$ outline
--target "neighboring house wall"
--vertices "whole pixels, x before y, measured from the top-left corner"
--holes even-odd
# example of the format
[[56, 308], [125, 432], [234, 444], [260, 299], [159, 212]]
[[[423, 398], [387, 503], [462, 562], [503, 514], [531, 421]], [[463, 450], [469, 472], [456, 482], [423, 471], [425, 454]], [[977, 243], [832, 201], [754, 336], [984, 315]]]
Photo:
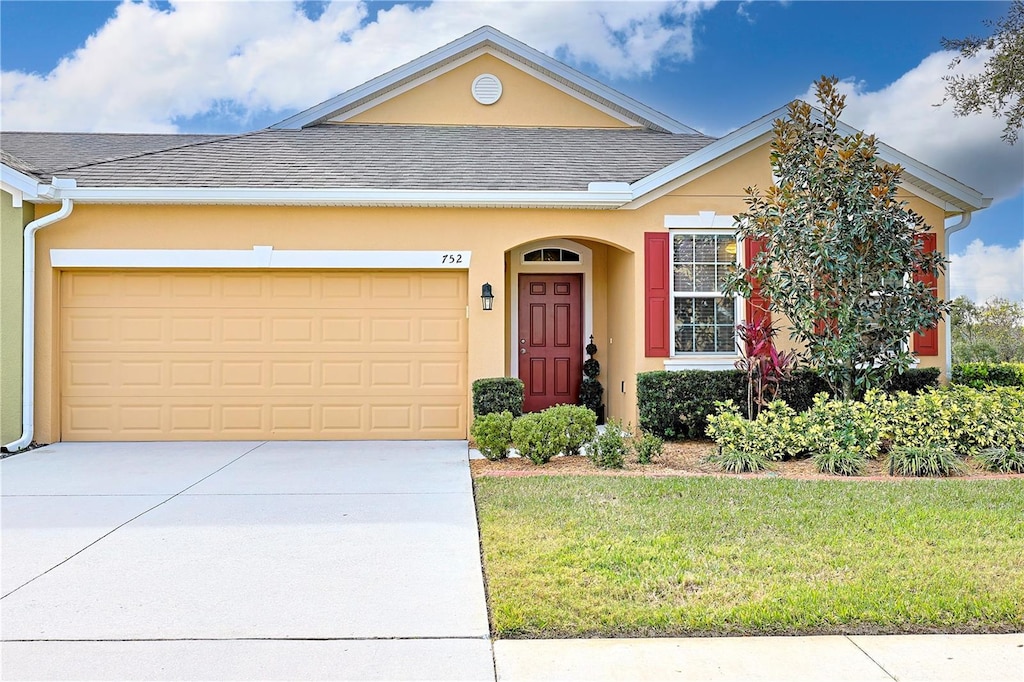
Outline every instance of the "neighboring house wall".
[[[600, 111], [551, 85], [539, 81], [533, 76], [493, 56], [484, 54], [411, 90], [376, 105], [364, 112], [352, 116], [344, 115], [345, 123], [370, 123], [436, 125], [543, 126], [589, 128], [620, 128], [633, 126]], [[502, 84], [502, 95], [497, 102], [484, 106], [475, 101], [470, 90], [475, 78], [485, 73], [497, 76]]]
[[7, 443], [18, 439], [22, 431], [22, 293], [23, 257], [22, 228], [33, 219], [33, 206], [26, 202], [19, 208], [14, 208], [12, 197], [9, 193], [0, 191], [0, 269], [0, 443]]

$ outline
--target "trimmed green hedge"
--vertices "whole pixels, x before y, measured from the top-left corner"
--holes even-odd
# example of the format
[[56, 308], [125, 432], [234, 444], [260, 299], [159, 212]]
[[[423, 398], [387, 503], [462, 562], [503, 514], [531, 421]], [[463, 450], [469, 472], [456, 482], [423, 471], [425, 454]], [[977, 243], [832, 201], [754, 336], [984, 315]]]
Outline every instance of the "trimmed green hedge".
[[973, 362], [953, 365], [951, 382], [955, 384], [967, 385], [973, 388], [982, 388], [988, 386], [1024, 386], [1024, 363], [995, 363]]
[[474, 418], [493, 413], [509, 412], [515, 417], [521, 416], [524, 397], [524, 384], [520, 379], [508, 377], [497, 377], [477, 379], [472, 384]]
[[[658, 371], [639, 373], [637, 377], [637, 396], [640, 428], [663, 438], [674, 439], [705, 438], [708, 415], [715, 413], [715, 403], [732, 399], [746, 418], [747, 392], [746, 373], [737, 370], [708, 371], [704, 370], [684, 370], [680, 371]], [[797, 370], [781, 389], [781, 399], [799, 413], [812, 407], [816, 393], [831, 393], [826, 382], [814, 370]], [[887, 389], [889, 393], [904, 391], [914, 394], [938, 385], [939, 370], [934, 368], [910, 370], [894, 378]]]

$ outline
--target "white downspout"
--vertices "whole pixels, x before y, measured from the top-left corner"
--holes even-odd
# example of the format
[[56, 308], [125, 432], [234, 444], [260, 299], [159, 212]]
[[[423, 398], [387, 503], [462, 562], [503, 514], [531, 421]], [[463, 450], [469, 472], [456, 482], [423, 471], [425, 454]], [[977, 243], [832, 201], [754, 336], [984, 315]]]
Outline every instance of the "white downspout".
[[[9, 452], [17, 452], [29, 446], [34, 438], [35, 356], [35, 234], [41, 229], [67, 218], [73, 210], [73, 199], [62, 199], [61, 209], [29, 223], [24, 230], [23, 331], [22, 366], [23, 372], [22, 395], [23, 399], [22, 410], [23, 431], [20, 438], [3, 446]], [[73, 181], [61, 181], [54, 177], [52, 185], [54, 188], [74, 186]]]
[[[949, 239], [950, 235], [966, 228], [970, 225], [972, 218], [972, 212], [966, 210], [961, 216], [960, 221], [953, 225], [945, 228], [944, 233], [944, 238], [943, 253], [948, 260], [949, 257]], [[951, 381], [952, 359], [952, 349], [951, 320], [947, 318], [945, 326], [945, 373], [946, 381]], [[948, 269], [944, 278], [943, 300], [949, 301], [950, 287], [950, 273]]]

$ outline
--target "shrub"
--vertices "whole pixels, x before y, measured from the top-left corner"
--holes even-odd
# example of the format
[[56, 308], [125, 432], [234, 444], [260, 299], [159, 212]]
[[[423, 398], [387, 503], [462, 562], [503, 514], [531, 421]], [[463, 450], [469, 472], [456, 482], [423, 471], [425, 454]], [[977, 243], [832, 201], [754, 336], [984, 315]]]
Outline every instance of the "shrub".
[[508, 411], [515, 417], [522, 415], [523, 396], [524, 384], [520, 379], [510, 377], [480, 378], [472, 383], [474, 417], [493, 413]]
[[817, 452], [811, 457], [819, 472], [833, 475], [856, 476], [864, 473], [866, 459], [862, 451], [854, 449], [839, 449]]
[[486, 414], [475, 418], [471, 428], [471, 434], [481, 452], [487, 459], [494, 461], [502, 459], [508, 456], [512, 439], [511, 434], [514, 418], [511, 412], [505, 411]]
[[627, 447], [621, 422], [616, 419], [609, 419], [604, 432], [598, 435], [590, 454], [591, 461], [599, 468], [624, 468]]
[[896, 446], [949, 449], [961, 455], [970, 455], [989, 448], [1024, 449], [1024, 388], [998, 387], [979, 390], [964, 386], [951, 386], [945, 389], [927, 390], [916, 396], [902, 393], [890, 397], [871, 391], [865, 397], [865, 401], [878, 426], [881, 437]]
[[813, 404], [815, 396], [822, 393], [833, 395], [826, 381], [812, 369], [801, 369], [793, 372], [789, 379], [784, 383], [780, 397], [797, 412], [807, 411]]
[[[830, 400], [826, 394], [819, 394], [804, 416], [802, 432], [806, 449], [811, 452], [818, 469], [824, 472], [823, 466], [845, 466], [847, 462], [859, 461], [861, 470], [865, 459], [877, 456], [879, 445], [879, 432], [873, 414], [865, 403], [853, 401]], [[844, 471], [844, 475], [854, 475]]]
[[512, 426], [511, 433], [512, 441], [522, 456], [527, 458], [535, 464], [543, 464], [562, 452], [564, 447], [564, 431], [555, 423], [559, 419], [543, 412], [527, 414], [515, 419]]
[[650, 464], [655, 457], [659, 457], [662, 453], [664, 444], [663, 440], [654, 434], [639, 432], [633, 437], [633, 448], [636, 455], [636, 461], [640, 464]]
[[639, 414], [639, 426], [643, 430], [663, 438], [702, 438], [707, 428], [707, 417], [715, 412], [715, 402], [730, 400], [746, 406], [746, 374], [737, 370], [712, 371], [698, 370], [674, 371], [657, 371], [638, 374], [637, 394]]
[[806, 449], [804, 416], [799, 415], [782, 401], [773, 401], [753, 420], [746, 419], [733, 401], [718, 403], [719, 413], [708, 418], [707, 435], [715, 439], [721, 452], [727, 450], [743, 453], [757, 453], [761, 458], [777, 460], [802, 454]]
[[891, 449], [889, 460], [889, 471], [890, 475], [909, 476], [946, 476], [959, 475], [964, 472], [964, 466], [954, 452], [948, 448], [938, 447], [896, 446]]
[[893, 376], [884, 389], [886, 393], [907, 392], [911, 394], [917, 394], [929, 388], [937, 388], [939, 384], [939, 378], [940, 372], [939, 368], [914, 368]]
[[972, 362], [953, 365], [951, 380], [953, 384], [960, 384], [980, 389], [990, 386], [1011, 386], [1024, 387], [1024, 363], [994, 363]]
[[982, 467], [989, 471], [1001, 473], [1024, 473], [1024, 449], [1014, 450], [1003, 448], [988, 448], [978, 453], [977, 458]]
[[596, 415], [592, 410], [584, 406], [568, 405], [557, 405], [542, 412], [551, 428], [561, 428], [563, 436], [564, 455], [579, 455], [583, 448], [591, 446], [597, 436]]
[[743, 451], [730, 447], [720, 449], [708, 456], [707, 460], [717, 465], [726, 472], [734, 473], [755, 472], [767, 469], [769, 460], [761, 453], [756, 451]]

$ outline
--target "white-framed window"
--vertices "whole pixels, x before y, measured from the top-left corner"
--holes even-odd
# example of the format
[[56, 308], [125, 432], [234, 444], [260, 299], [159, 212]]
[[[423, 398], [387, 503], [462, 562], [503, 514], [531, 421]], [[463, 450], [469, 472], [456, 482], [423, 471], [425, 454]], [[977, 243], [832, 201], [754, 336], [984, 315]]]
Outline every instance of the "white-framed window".
[[525, 264], [556, 263], [581, 263], [581, 257], [579, 253], [569, 249], [553, 247], [544, 247], [535, 249], [524, 253], [521, 262]]
[[738, 297], [722, 295], [722, 289], [730, 271], [737, 262], [737, 242], [733, 230], [694, 229], [671, 231], [670, 268], [672, 275], [672, 307], [670, 312], [672, 319], [672, 356], [683, 356], [701, 354], [723, 354], [734, 355], [736, 351], [736, 326], [742, 317]]

